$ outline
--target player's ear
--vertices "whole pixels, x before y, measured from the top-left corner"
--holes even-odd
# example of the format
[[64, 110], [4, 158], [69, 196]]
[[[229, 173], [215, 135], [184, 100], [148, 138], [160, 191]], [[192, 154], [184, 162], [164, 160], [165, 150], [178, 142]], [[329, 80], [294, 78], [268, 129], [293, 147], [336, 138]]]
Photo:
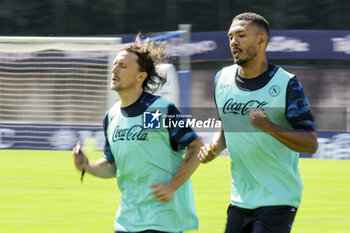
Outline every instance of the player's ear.
[[147, 77], [148, 73], [147, 75], [147, 72], [140, 72], [139, 77], [138, 75], [138, 79], [142, 84], [143, 82]]
[[266, 46], [267, 45], [267, 41], [268, 39], [266, 34], [264, 33], [263, 33], [259, 35], [259, 43], [258, 41], [259, 45], [260, 46]]

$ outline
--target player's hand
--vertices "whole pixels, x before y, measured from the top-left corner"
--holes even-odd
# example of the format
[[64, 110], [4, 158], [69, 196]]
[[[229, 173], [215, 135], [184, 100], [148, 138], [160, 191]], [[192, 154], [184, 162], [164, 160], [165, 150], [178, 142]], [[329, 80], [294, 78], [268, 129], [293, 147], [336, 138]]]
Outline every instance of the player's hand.
[[267, 132], [271, 130], [271, 126], [272, 122], [271, 122], [266, 114], [262, 109], [258, 108], [253, 108], [255, 109], [250, 109], [248, 112], [248, 116], [250, 117], [250, 121], [253, 126], [265, 132]]
[[173, 197], [176, 191], [177, 190], [173, 188], [168, 184], [170, 183], [157, 183], [150, 186], [150, 187], [155, 189], [151, 192], [154, 195], [157, 200], [162, 202], [166, 202], [170, 201]]
[[74, 163], [77, 169], [81, 171], [83, 171], [88, 163], [89, 162], [88, 159], [82, 151], [80, 150], [81, 146], [80, 142], [77, 142], [76, 146], [74, 147], [72, 151], [74, 159]]
[[199, 159], [201, 163], [206, 163], [211, 161], [218, 156], [217, 151], [216, 153], [217, 145], [213, 144], [215, 145], [204, 144], [206, 145], [202, 146], [198, 154], [198, 159]]

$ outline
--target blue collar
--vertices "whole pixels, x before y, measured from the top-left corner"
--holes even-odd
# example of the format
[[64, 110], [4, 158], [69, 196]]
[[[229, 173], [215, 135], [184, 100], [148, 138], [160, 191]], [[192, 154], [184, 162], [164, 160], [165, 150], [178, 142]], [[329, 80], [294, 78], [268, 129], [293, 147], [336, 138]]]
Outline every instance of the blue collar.
[[269, 62], [267, 71], [254, 78], [250, 79], [243, 78], [238, 75], [238, 69], [237, 71], [235, 79], [235, 82], [237, 86], [238, 87], [242, 90], [247, 91], [254, 91], [259, 89], [265, 86], [272, 78], [278, 69], [278, 66], [270, 63]]
[[157, 99], [161, 97], [157, 96], [156, 96], [144, 91], [141, 95], [137, 100], [137, 101], [130, 105], [126, 107], [121, 107], [121, 112], [124, 116], [129, 117], [134, 117], [143, 114], [143, 112]]

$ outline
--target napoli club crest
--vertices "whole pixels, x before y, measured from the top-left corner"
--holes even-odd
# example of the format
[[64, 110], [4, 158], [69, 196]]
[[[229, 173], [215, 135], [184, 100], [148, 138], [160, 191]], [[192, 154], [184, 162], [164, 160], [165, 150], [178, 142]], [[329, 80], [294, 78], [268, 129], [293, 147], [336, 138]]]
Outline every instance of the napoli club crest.
[[281, 91], [281, 90], [280, 86], [276, 85], [272, 85], [274, 86], [270, 87], [269, 92], [270, 96], [275, 97], [279, 95]]

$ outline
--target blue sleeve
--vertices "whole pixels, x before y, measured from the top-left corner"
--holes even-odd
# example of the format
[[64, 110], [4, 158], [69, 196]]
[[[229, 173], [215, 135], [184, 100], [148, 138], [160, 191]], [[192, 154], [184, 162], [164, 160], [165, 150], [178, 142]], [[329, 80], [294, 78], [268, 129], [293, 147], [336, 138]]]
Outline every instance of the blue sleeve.
[[302, 86], [296, 77], [289, 80], [287, 88], [286, 99], [286, 117], [288, 121], [294, 129], [302, 129], [310, 131], [316, 130], [316, 126], [314, 122], [314, 119], [312, 114], [307, 100], [304, 93]]
[[215, 95], [216, 86], [218, 81], [218, 77], [219, 78], [221, 74], [221, 70], [217, 72], [214, 79], [214, 101], [217, 108], [217, 105]]
[[214, 79], [214, 87], [215, 89], [219, 76], [220, 78], [221, 72], [221, 70], [217, 72]]
[[[219, 78], [221, 74], [221, 70], [217, 72], [214, 79], [214, 100], [216, 108], [218, 109], [218, 108], [215, 95], [216, 87], [218, 79]], [[220, 114], [219, 116], [219, 111], [217, 111], [219, 120], [221, 121]]]
[[110, 145], [107, 138], [108, 119], [108, 112], [104, 115], [103, 124], [105, 140], [104, 153], [104, 158], [108, 160], [110, 162], [114, 162], [115, 160], [110, 148]]
[[[180, 127], [176, 126], [178, 127], [169, 127], [168, 129], [170, 137], [170, 142], [172, 147], [175, 151], [186, 148], [190, 143], [198, 137], [196, 133], [189, 127]], [[166, 121], [176, 121], [185, 120], [185, 118], [182, 118], [181, 115], [180, 111], [176, 108], [174, 104], [172, 104], [168, 106], [168, 116], [171, 116], [171, 118], [169, 117], [166, 118]]]

